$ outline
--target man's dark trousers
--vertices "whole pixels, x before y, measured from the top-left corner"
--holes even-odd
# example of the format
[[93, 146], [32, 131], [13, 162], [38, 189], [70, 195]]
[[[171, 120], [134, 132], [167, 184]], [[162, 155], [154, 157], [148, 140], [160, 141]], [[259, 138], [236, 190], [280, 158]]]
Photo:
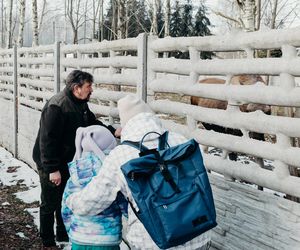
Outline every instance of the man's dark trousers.
[[40, 217], [40, 234], [44, 246], [50, 246], [55, 245], [54, 226], [54, 213], [56, 218], [56, 237], [61, 239], [62, 238], [67, 238], [67, 234], [61, 215], [61, 207], [62, 197], [67, 180], [68, 177], [62, 175], [62, 179], [61, 184], [57, 186], [49, 180], [49, 174], [43, 171], [44, 170], [39, 170], [40, 181], [41, 185], [41, 194]]

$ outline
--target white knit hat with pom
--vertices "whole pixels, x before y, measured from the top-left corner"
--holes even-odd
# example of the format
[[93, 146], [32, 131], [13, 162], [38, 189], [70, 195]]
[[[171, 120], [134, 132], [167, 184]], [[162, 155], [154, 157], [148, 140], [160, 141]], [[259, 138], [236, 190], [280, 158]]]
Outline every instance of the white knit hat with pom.
[[143, 112], [148, 113], [153, 113], [153, 112], [149, 106], [143, 101], [137, 98], [136, 96], [132, 95], [126, 95], [125, 97], [121, 98], [118, 102], [118, 107], [121, 126], [122, 127], [124, 127], [128, 121], [136, 115]]

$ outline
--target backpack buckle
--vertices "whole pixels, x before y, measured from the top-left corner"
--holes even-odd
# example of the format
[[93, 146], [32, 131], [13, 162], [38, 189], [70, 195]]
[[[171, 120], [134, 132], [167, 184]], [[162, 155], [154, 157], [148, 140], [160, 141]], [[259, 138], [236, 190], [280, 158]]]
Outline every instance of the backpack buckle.
[[133, 182], [135, 178], [135, 176], [133, 170], [130, 174], [130, 178]]
[[170, 182], [168, 181], [173, 178], [172, 177], [170, 174], [170, 173], [167, 168], [165, 164], [161, 163], [160, 162], [159, 167], [160, 171], [164, 177], [166, 181]]
[[169, 171], [166, 165], [162, 163], [159, 163], [159, 165], [160, 171], [164, 178], [170, 185], [172, 188], [176, 193], [180, 193], [180, 190], [174, 181], [172, 176]]

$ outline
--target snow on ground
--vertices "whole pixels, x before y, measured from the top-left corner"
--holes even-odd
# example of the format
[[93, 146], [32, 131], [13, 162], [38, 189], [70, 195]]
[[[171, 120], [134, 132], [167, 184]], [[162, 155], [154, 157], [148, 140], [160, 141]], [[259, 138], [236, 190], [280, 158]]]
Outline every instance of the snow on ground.
[[25, 233], [19, 232], [15, 234], [22, 238], [26, 238], [27, 237], [23, 234]]
[[[22, 181], [22, 183], [28, 187], [28, 190], [23, 192], [19, 192], [15, 194], [17, 198], [28, 204], [34, 202], [39, 201], [40, 192], [39, 177], [37, 173], [25, 163], [14, 158], [11, 153], [5, 150], [4, 148], [0, 147], [0, 182], [7, 186], [16, 185], [18, 181]], [[38, 208], [28, 208], [27, 211], [33, 216], [35, 225], [39, 228], [39, 212]], [[24, 234], [21, 232], [15, 232], [22, 238]], [[11, 205], [7, 202], [5, 202], [1, 205]]]
[[[23, 192], [19, 192], [15, 194], [17, 198], [21, 200], [25, 203], [29, 204], [40, 200], [40, 186], [39, 177], [37, 173], [25, 163], [14, 158], [12, 154], [0, 146], [0, 182], [7, 186], [16, 185], [18, 181], [22, 181], [22, 183], [28, 187], [28, 190]], [[39, 208], [31, 208], [29, 207], [26, 209], [33, 217], [35, 225], [39, 228]], [[65, 250], [71, 249], [71, 246], [68, 244], [63, 244], [59, 243], [60, 247], [63, 245]], [[127, 250], [128, 248], [122, 241], [121, 246], [121, 250]], [[15, 232], [20, 237], [26, 237], [23, 232]], [[7, 206], [11, 205], [7, 201], [1, 204]]]

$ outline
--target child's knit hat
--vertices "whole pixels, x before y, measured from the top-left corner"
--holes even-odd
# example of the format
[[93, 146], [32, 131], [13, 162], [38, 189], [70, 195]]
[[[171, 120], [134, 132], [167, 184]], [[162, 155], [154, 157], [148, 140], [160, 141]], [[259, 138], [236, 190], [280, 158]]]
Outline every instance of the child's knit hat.
[[111, 150], [117, 145], [117, 141], [108, 129], [102, 126], [98, 125], [91, 125], [93, 126], [83, 127], [79, 127], [76, 132], [75, 147], [76, 145], [76, 152], [73, 160], [76, 160], [82, 157], [82, 153], [87, 152], [92, 152], [96, 154], [100, 159], [104, 159], [105, 153], [102, 151]]
[[132, 95], [126, 95], [125, 97], [121, 98], [118, 102], [118, 107], [121, 126], [122, 127], [124, 127], [127, 122], [136, 115], [143, 112], [148, 113], [153, 113], [153, 112], [149, 106], [143, 101], [137, 98], [136, 96]]

